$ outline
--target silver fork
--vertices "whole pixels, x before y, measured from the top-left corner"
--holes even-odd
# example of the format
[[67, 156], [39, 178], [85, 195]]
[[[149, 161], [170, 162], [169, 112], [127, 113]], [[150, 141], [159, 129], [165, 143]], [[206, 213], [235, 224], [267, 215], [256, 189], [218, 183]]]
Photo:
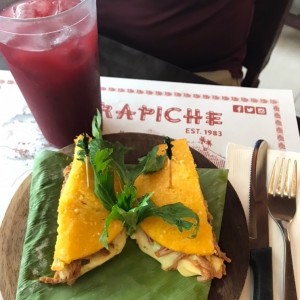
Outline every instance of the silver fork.
[[284, 273], [284, 281], [283, 285], [284, 293], [284, 300], [290, 300], [297, 299], [293, 266], [291, 251], [291, 246], [289, 234], [289, 226], [292, 221], [296, 211], [297, 174], [297, 162], [294, 161], [292, 171], [290, 168], [291, 160], [289, 159], [285, 168], [285, 158], [282, 159], [279, 172], [277, 166], [279, 162], [279, 158], [277, 158], [273, 168], [270, 180], [268, 192], [268, 206], [270, 214], [278, 225], [283, 236], [285, 244], [284, 259], [285, 266]]

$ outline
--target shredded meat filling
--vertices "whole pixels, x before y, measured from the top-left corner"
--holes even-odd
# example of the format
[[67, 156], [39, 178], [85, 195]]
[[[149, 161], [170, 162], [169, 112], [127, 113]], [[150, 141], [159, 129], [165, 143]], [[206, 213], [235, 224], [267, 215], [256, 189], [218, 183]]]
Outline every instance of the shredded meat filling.
[[179, 254], [173, 262], [172, 265], [167, 268], [166, 271], [175, 270], [176, 270], [178, 266], [178, 262], [182, 259], [188, 255], [182, 253], [180, 254]]
[[215, 271], [209, 260], [206, 259], [206, 257], [197, 256], [197, 260], [193, 260], [192, 263], [200, 270], [202, 275], [197, 277], [197, 280], [200, 281], [205, 281], [209, 279], [214, 278]]
[[232, 262], [231, 261], [231, 259], [226, 256], [226, 253], [222, 252], [218, 244], [217, 243], [215, 237], [214, 240], [214, 246], [217, 253], [216, 252], [216, 256], [220, 257], [222, 259], [228, 263]]
[[[61, 283], [66, 283], [70, 285], [74, 284], [77, 278], [80, 277], [81, 273], [81, 267], [89, 263], [91, 261], [87, 258], [83, 258], [83, 259], [74, 260], [69, 264], [65, 264], [65, 267], [63, 271], [57, 271], [55, 272], [53, 277], [49, 277], [45, 276], [39, 278], [39, 281], [44, 283], [53, 284], [53, 285]], [[109, 250], [108, 250], [104, 248], [99, 251], [99, 252], [102, 256], [106, 256], [110, 254]], [[108, 246], [113, 247], [115, 246], [112, 243]]]
[[56, 271], [53, 278], [44, 276], [39, 278], [39, 281], [45, 283], [52, 284], [67, 283], [68, 285], [72, 285], [80, 275], [80, 271], [82, 266], [90, 262], [86, 259], [79, 259], [81, 260], [76, 260], [71, 262], [70, 264], [66, 265], [64, 272], [66, 275], [65, 279], [61, 277], [59, 272]]
[[173, 252], [173, 251], [165, 247], [161, 247], [159, 250], [155, 251], [155, 255], [158, 257], [161, 257], [169, 254]]
[[64, 184], [67, 180], [69, 175], [72, 168], [72, 163], [71, 163], [65, 167], [63, 171], [64, 178], [64, 182], [63, 182]]
[[[231, 259], [227, 257], [225, 253], [221, 251], [220, 247], [217, 243], [214, 237], [215, 254], [211, 256], [207, 256], [189, 255], [178, 252], [176, 257], [173, 261], [171, 265], [165, 271], [173, 270], [177, 269], [179, 261], [183, 259], [187, 260], [198, 270], [201, 275], [197, 277], [197, 280], [202, 282], [208, 280], [215, 278], [222, 278], [223, 275], [226, 275], [226, 267], [223, 263], [217, 271], [213, 264], [213, 260], [220, 259], [229, 263], [231, 262]], [[174, 251], [162, 246], [154, 253], [158, 257], [162, 257], [170, 254], [174, 252]], [[154, 242], [147, 236], [149, 244]]]

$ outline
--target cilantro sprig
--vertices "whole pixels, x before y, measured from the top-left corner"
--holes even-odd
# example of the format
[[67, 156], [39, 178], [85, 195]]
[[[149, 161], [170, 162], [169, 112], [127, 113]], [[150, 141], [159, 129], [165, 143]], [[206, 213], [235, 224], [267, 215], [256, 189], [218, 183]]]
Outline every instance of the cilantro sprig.
[[[94, 192], [106, 209], [110, 212], [105, 221], [104, 230], [100, 238], [104, 246], [108, 248], [107, 240], [110, 223], [114, 220], [120, 220], [124, 225], [128, 235], [132, 235], [141, 221], [150, 216], [156, 216], [161, 218], [168, 223], [177, 227], [179, 231], [194, 229], [191, 237], [196, 237], [199, 227], [199, 218], [197, 214], [185, 206], [181, 203], [170, 204], [158, 207], [151, 199], [151, 194], [145, 194], [139, 200], [137, 197], [137, 191], [134, 182], [139, 175], [158, 171], [162, 168], [167, 157], [167, 154], [158, 156], [157, 154], [158, 146], [154, 147], [146, 156], [139, 159], [137, 165], [128, 167], [125, 163], [125, 156], [129, 149], [118, 142], [112, 143], [103, 139], [101, 128], [101, 116], [98, 110], [92, 122], [92, 133], [93, 137], [86, 145], [86, 140], [79, 140], [77, 144], [80, 149], [77, 154], [77, 158], [83, 161], [86, 159], [88, 152], [88, 158], [94, 173]], [[115, 175], [117, 175], [121, 183], [121, 192], [115, 192]]]

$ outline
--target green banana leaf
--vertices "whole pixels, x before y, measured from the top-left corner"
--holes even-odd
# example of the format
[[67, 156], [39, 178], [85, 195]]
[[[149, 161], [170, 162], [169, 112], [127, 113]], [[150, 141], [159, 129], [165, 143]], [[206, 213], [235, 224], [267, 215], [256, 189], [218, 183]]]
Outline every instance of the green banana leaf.
[[[52, 299], [58, 300], [83, 299], [103, 299], [107, 300], [114, 299], [130, 300], [141, 299], [146, 300], [159, 299], [190, 299], [207, 299], [211, 282], [199, 283], [195, 277], [184, 278], [176, 271], [164, 272], [160, 267], [159, 263], [140, 251], [134, 240], [128, 238], [126, 245], [121, 254], [115, 257], [103, 265], [91, 271], [79, 278], [73, 286], [61, 285], [53, 286], [37, 282], [40, 276], [52, 276], [53, 274], [50, 268], [52, 262], [56, 237], [58, 200], [63, 180], [63, 168], [70, 163], [71, 158], [61, 153], [46, 150], [41, 152], [36, 158], [32, 174], [32, 181], [30, 195], [29, 212], [18, 281], [17, 294], [17, 300]], [[213, 216], [213, 224], [217, 237], [219, 236], [222, 219], [227, 182], [227, 171], [216, 169], [199, 169], [201, 186], [210, 211]]]

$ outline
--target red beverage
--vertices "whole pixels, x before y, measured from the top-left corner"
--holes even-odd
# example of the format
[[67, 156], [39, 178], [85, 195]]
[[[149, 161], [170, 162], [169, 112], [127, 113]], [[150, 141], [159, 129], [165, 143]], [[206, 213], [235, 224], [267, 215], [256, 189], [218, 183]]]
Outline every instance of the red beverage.
[[[90, 132], [92, 119], [97, 109], [101, 109], [99, 78], [98, 57], [98, 39], [95, 0], [75, 1], [71, 3], [72, 8], [63, 6], [64, 2], [57, 0], [37, 0], [20, 2], [0, 12], [0, 50], [46, 139], [55, 146], [62, 147], [72, 143], [75, 136], [83, 132]], [[1, 23], [3, 19], [16, 20], [13, 27], [10, 22], [4, 29]], [[64, 3], [70, 4], [70, 1]]]

